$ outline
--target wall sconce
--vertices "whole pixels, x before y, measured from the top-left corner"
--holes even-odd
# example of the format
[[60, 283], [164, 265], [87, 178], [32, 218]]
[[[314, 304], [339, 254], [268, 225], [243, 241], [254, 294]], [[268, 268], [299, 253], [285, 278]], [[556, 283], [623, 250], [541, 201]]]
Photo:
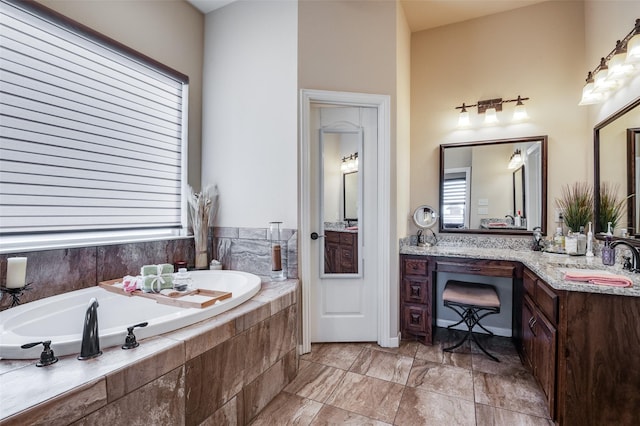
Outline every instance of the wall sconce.
[[358, 154], [357, 152], [355, 153], [350, 155], [342, 158], [341, 169], [342, 173], [349, 173], [354, 172], [358, 170]]
[[517, 148], [511, 156], [508, 165], [509, 170], [514, 170], [518, 168], [523, 164], [523, 160], [521, 152], [521, 150]]
[[623, 40], [618, 40], [614, 49], [605, 57], [601, 58], [600, 62], [596, 68], [588, 73], [585, 86], [583, 88], [582, 95], [579, 105], [587, 105], [600, 103], [610, 96], [611, 94], [623, 86], [630, 77], [634, 77], [640, 73], [640, 19], [636, 19], [634, 29], [625, 36]]
[[476, 104], [470, 105], [463, 103], [462, 106], [455, 107], [455, 109], [461, 109], [458, 121], [458, 127], [466, 127], [470, 125], [470, 120], [467, 108], [477, 107], [478, 114], [485, 114], [484, 123], [488, 125], [495, 124], [499, 122], [497, 113], [502, 111], [502, 105], [505, 103], [516, 102], [516, 105], [513, 116], [513, 121], [522, 121], [528, 119], [528, 115], [523, 102], [531, 98], [518, 96], [517, 98], [504, 100], [500, 98], [485, 100], [479, 100]]

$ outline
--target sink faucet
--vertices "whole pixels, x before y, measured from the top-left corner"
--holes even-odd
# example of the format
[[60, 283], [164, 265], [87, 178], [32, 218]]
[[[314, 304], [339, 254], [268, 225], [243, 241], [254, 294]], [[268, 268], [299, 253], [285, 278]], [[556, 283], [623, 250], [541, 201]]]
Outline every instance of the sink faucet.
[[84, 360], [96, 357], [102, 354], [100, 347], [98, 329], [98, 322], [97, 309], [99, 305], [97, 300], [95, 297], [90, 299], [85, 315], [83, 327], [83, 333], [81, 347], [81, 352], [77, 359]]
[[510, 218], [511, 220], [511, 224], [513, 225], [515, 224], [515, 220], [514, 216], [508, 214], [504, 216], [506, 217], [504, 218]]
[[633, 259], [630, 266], [628, 270], [635, 272], [640, 272], [640, 249], [624, 240], [618, 240], [611, 243], [610, 247], [615, 247], [619, 245], [624, 245], [628, 247], [631, 252]]

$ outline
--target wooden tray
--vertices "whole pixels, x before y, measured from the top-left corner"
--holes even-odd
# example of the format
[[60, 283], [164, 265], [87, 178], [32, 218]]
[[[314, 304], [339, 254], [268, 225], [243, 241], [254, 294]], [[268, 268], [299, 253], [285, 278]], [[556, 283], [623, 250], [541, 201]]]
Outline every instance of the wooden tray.
[[109, 291], [129, 297], [134, 296], [139, 296], [155, 300], [157, 303], [188, 308], [196, 307], [197, 308], [204, 308], [214, 304], [218, 301], [232, 297], [232, 293], [214, 290], [200, 289], [196, 289], [186, 292], [181, 293], [175, 296], [167, 296], [157, 293], [148, 293], [138, 290], [131, 292], [127, 292], [121, 287], [114, 286], [115, 284], [120, 283], [121, 279], [115, 279], [101, 282], [97, 285]]

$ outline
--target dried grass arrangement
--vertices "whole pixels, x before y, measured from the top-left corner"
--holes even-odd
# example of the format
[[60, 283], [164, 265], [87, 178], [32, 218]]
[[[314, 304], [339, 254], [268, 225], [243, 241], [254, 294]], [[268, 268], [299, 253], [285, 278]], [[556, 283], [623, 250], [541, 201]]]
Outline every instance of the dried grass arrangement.
[[218, 211], [219, 194], [217, 186], [208, 185], [201, 192], [197, 193], [189, 186], [188, 200], [189, 208], [189, 220], [194, 234], [195, 250], [195, 267], [198, 269], [206, 268], [208, 264], [207, 246], [209, 227], [212, 226]]
[[564, 222], [569, 229], [574, 232], [578, 232], [581, 227], [586, 227], [588, 222], [592, 221], [593, 215], [594, 199], [592, 186], [585, 182], [577, 182], [571, 185], [566, 185], [562, 187], [562, 194], [561, 198], [556, 198], [556, 203], [557, 207], [563, 210]]
[[608, 228], [608, 223], [611, 222], [612, 230], [615, 229], [624, 212], [625, 202], [635, 194], [632, 194], [625, 197], [618, 197], [620, 190], [620, 185], [616, 183], [605, 182], [601, 182], [599, 192], [599, 200], [598, 207], [599, 217], [597, 218], [600, 230], [606, 232]]

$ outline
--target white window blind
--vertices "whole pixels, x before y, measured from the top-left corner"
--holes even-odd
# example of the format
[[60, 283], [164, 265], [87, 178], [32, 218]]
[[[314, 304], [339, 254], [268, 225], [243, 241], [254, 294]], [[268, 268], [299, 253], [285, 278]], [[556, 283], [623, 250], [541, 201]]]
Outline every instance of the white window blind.
[[465, 224], [465, 216], [467, 193], [467, 184], [466, 177], [458, 177], [456, 178], [445, 178], [443, 186], [443, 207], [444, 211], [443, 220], [443, 224], [462, 226]]
[[0, 8], [0, 235], [89, 231], [181, 228], [185, 223], [183, 185], [185, 178], [187, 77], [173, 75], [118, 46], [111, 45], [95, 34], [88, 33], [17, 2], [1, 0]]

